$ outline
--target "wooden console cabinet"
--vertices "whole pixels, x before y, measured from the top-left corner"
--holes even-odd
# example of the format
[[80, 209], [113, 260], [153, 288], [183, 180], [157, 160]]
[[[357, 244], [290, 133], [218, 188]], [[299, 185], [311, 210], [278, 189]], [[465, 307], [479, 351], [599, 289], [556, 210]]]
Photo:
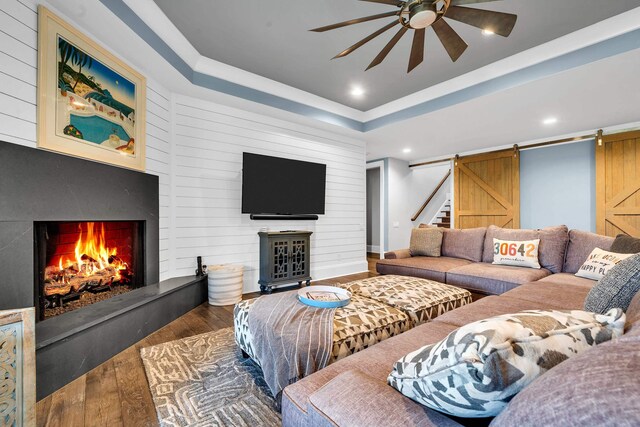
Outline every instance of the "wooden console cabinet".
[[311, 281], [310, 270], [310, 237], [313, 232], [305, 231], [284, 231], [280, 232], [259, 232], [260, 240], [260, 273], [259, 284], [262, 293], [270, 293], [275, 285], [297, 282], [300, 287], [305, 282], [308, 287]]

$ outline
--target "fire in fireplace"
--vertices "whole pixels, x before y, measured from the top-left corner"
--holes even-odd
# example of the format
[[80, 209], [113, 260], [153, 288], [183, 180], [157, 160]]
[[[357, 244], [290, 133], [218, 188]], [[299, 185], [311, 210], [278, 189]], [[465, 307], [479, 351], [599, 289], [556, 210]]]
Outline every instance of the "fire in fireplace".
[[143, 225], [136, 221], [112, 221], [110, 222], [54, 222], [38, 223], [36, 227], [36, 249], [39, 259], [37, 265], [39, 269], [35, 292], [40, 320], [98, 302], [129, 291], [144, 284], [143, 275], [142, 237]]

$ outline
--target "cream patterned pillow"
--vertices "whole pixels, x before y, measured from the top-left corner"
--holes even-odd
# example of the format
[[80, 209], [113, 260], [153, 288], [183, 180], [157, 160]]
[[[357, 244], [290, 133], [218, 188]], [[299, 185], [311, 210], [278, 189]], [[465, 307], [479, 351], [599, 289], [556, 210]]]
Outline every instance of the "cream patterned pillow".
[[635, 254], [624, 254], [605, 251], [599, 248], [595, 248], [591, 253], [585, 262], [575, 274], [577, 276], [595, 280], [599, 280], [604, 277], [607, 272], [614, 266], [623, 260], [630, 257]]
[[540, 239], [521, 241], [510, 241], [493, 238], [494, 252], [494, 257], [493, 264], [525, 267], [541, 269], [538, 258], [538, 252]]
[[613, 309], [603, 315], [582, 311], [525, 311], [515, 314], [502, 315], [468, 324], [452, 332], [443, 340], [435, 344], [426, 346], [408, 354], [396, 362], [387, 382], [406, 396], [419, 403], [444, 413], [461, 417], [488, 417], [497, 415], [517, 393], [539, 376], [556, 365], [594, 345], [622, 335], [625, 322], [625, 313], [619, 309]]
[[422, 256], [437, 257], [441, 256], [441, 248], [443, 236], [443, 230], [439, 228], [414, 228], [412, 230], [410, 242], [410, 250], [411, 256]]

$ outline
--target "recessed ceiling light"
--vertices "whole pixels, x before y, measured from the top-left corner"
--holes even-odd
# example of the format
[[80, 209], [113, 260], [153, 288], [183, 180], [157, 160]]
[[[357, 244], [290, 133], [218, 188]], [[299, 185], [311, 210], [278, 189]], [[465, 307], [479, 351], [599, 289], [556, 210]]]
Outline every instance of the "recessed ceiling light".
[[350, 93], [352, 96], [357, 97], [362, 97], [365, 93], [364, 89], [360, 86], [352, 86]]
[[495, 32], [489, 29], [483, 29], [482, 32], [482, 34], [486, 36], [490, 36], [495, 34]]
[[550, 117], [545, 119], [544, 119], [542, 123], [545, 125], [550, 125], [554, 124], [558, 122], [558, 119], [555, 117]]
[[412, 151], [411, 148], [405, 148], [401, 151], [403, 151], [403, 153], [410, 153]]

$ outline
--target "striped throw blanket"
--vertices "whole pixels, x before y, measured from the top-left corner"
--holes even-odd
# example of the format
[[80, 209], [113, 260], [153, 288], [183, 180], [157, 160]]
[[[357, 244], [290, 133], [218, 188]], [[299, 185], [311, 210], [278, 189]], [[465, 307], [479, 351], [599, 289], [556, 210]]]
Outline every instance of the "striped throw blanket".
[[335, 309], [314, 308], [297, 301], [297, 291], [262, 296], [255, 302], [248, 314], [248, 327], [253, 339], [253, 346], [256, 360], [263, 370], [265, 381], [279, 404], [282, 390], [288, 385], [325, 367], [330, 359], [333, 340], [333, 321]]

